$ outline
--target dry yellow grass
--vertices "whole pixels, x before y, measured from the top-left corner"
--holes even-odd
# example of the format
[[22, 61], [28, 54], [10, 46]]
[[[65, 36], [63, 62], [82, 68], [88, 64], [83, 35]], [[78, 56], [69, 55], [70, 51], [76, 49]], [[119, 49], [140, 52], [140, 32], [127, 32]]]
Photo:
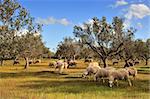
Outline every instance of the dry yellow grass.
[[[79, 61], [77, 67], [66, 70], [63, 75], [60, 75], [53, 72], [55, 70], [52, 68], [48, 67], [48, 62], [51, 60], [44, 60], [42, 63], [31, 65], [28, 70], [24, 70], [23, 64], [23, 60], [21, 64], [21, 65], [10, 66], [11, 62], [6, 62], [4, 63], [8, 65], [6, 66], [0, 67], [0, 95], [1, 99], [99, 99], [97, 98], [106, 99], [146, 99], [150, 98], [149, 91], [150, 93], [149, 84], [150, 77], [149, 73], [139, 73], [135, 81], [131, 81], [133, 82], [133, 86], [131, 87], [128, 86], [127, 82], [123, 81], [119, 82], [119, 87], [114, 86], [113, 88], [109, 88], [107, 84], [102, 84], [98, 82], [89, 81], [89, 80], [81, 78], [81, 74], [85, 69], [87, 65], [83, 63], [85, 62]], [[145, 67], [140, 64], [140, 65], [136, 67], [138, 68]], [[119, 65], [115, 66], [119, 68]]]

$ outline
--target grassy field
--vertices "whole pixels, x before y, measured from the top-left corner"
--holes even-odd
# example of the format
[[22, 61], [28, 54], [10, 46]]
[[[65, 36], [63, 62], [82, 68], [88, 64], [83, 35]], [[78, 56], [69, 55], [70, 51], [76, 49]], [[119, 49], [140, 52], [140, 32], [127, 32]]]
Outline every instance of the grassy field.
[[[5, 66], [1, 67], [0, 68], [0, 99], [111, 99], [149, 99], [150, 97], [150, 90], [149, 86], [150, 76], [150, 66], [145, 66], [142, 64], [138, 64], [140, 65], [135, 67], [138, 69], [138, 74], [136, 80], [132, 80], [133, 86], [129, 87], [127, 82], [125, 81], [120, 81], [119, 83], [119, 87], [114, 86], [113, 88], [109, 88], [107, 83], [103, 84], [99, 82], [94, 82], [91, 80], [89, 80], [81, 78], [82, 73], [85, 69], [87, 65], [80, 61], [78, 63], [77, 67], [68, 69], [61, 75], [58, 74], [54, 72], [54, 69], [49, 67], [48, 64], [49, 60], [44, 60], [42, 63], [31, 65], [28, 70], [24, 70], [23, 67], [24, 61], [23, 63], [22, 61], [20, 65], [11, 66], [12, 62], [11, 61], [5, 62]], [[120, 65], [115, 66], [116, 68], [122, 66], [122, 64], [118, 64]]]

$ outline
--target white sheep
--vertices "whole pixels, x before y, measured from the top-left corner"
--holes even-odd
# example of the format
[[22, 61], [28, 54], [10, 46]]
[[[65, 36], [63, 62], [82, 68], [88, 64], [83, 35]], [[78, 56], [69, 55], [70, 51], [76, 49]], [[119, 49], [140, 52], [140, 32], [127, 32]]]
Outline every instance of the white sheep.
[[85, 78], [87, 75], [97, 74], [95, 73], [100, 69], [102, 68], [98, 65], [98, 63], [97, 62], [94, 62], [90, 63], [88, 67], [86, 69], [82, 76], [83, 77]]
[[129, 75], [129, 76], [133, 76], [134, 78], [134, 80], [137, 74], [137, 69], [133, 67], [127, 67], [129, 68], [124, 68], [128, 71]]
[[97, 80], [101, 79], [103, 80], [103, 84], [105, 82], [104, 79], [105, 78], [109, 77], [110, 71], [115, 70], [117, 70], [115, 68], [111, 67], [105, 67], [107, 68], [102, 68], [98, 70], [96, 74], [94, 76], [94, 81], [99, 81]]
[[114, 82], [116, 82], [116, 83], [118, 87], [118, 80], [127, 80], [129, 84], [129, 86], [132, 86], [131, 82], [129, 78], [129, 74], [127, 70], [125, 69], [117, 69], [119, 70], [114, 70], [110, 71], [109, 76], [109, 87], [112, 87]]
[[67, 69], [68, 65], [67, 62], [61, 61], [63, 60], [58, 60], [57, 62], [56, 60], [55, 67], [55, 72], [58, 67], [58, 72], [61, 73], [62, 73], [64, 68]]

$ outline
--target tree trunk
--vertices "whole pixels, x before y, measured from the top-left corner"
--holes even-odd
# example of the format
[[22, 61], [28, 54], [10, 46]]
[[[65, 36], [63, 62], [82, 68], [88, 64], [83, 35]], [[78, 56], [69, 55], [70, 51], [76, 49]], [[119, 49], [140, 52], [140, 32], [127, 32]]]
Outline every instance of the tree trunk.
[[1, 59], [0, 62], [0, 66], [3, 66], [3, 59]]
[[108, 66], [107, 63], [107, 58], [103, 58], [102, 60], [104, 65], [104, 69], [105, 68]]
[[144, 60], [146, 61], [145, 65], [148, 65], [148, 59]]
[[28, 57], [25, 57], [26, 64], [25, 65], [24, 69], [28, 69], [29, 65], [29, 61]]
[[124, 68], [129, 67], [128, 60], [125, 60], [125, 63]]
[[75, 60], [76, 56], [77, 55], [73, 55], [73, 59], [75, 62], [76, 58]]

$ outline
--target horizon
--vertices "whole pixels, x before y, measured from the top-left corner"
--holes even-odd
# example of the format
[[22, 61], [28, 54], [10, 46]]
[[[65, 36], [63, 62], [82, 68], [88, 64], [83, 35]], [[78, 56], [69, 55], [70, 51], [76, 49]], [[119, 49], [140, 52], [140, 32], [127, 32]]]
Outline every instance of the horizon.
[[74, 37], [73, 32], [73, 26], [76, 25], [80, 25], [84, 22], [86, 22], [90, 21], [90, 19], [94, 17], [98, 17], [100, 20], [102, 16], [106, 17], [108, 22], [111, 23], [113, 18], [113, 17], [118, 16], [125, 19], [125, 23], [124, 24], [126, 28], [131, 27], [137, 28], [137, 32], [135, 34], [135, 39], [140, 39], [145, 40], [149, 38], [150, 38], [150, 27], [149, 29], [150, 21], [150, 1], [146, 0], [136, 0], [132, 1], [128, 0], [81, 0], [71, 0], [73, 1], [65, 0], [55, 0], [57, 1], [51, 0], [32, 0], [34, 1], [26, 0], [18, 0], [19, 3], [28, 10], [35, 19], [37, 23], [43, 24], [42, 32], [41, 34], [44, 42], [46, 42], [46, 47], [50, 48], [51, 51], [55, 52], [57, 47], [58, 43], [63, 40], [64, 37]]

